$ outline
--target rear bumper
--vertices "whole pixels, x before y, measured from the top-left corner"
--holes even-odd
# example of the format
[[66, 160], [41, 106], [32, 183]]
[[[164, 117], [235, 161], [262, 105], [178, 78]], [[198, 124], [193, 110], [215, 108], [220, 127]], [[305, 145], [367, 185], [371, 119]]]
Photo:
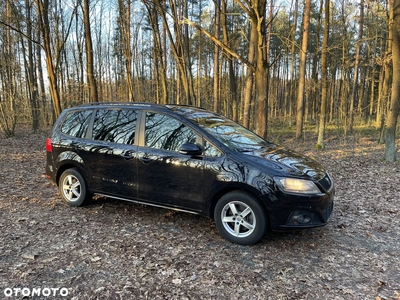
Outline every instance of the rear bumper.
[[54, 166], [51, 162], [52, 162], [52, 154], [51, 152], [47, 152], [47, 156], [45, 169], [45, 173], [46, 177], [52, 181], [54, 183], [56, 183], [56, 170]]
[[52, 165], [46, 165], [45, 172], [45, 176], [49, 179], [54, 183], [56, 183], [56, 175], [54, 169]]

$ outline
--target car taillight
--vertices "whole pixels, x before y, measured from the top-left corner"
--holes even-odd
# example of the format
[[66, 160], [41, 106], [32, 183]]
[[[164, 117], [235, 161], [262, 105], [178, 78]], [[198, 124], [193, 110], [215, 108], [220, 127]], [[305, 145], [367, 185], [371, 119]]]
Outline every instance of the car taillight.
[[52, 142], [50, 138], [47, 138], [46, 141], [46, 151], [48, 152], [52, 152]]

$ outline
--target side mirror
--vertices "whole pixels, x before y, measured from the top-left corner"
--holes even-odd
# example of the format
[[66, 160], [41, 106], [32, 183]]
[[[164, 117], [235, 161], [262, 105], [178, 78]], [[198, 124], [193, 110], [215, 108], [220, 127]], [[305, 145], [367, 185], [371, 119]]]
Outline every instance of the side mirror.
[[200, 155], [204, 152], [204, 148], [199, 144], [189, 143], [183, 143], [179, 148], [179, 153], [185, 155], [196, 156]]

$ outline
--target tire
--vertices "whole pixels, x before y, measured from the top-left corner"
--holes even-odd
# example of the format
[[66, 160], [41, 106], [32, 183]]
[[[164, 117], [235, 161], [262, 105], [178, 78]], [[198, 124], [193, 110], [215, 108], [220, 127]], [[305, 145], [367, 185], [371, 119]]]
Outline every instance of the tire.
[[247, 193], [240, 191], [233, 191], [235, 192], [230, 192], [221, 197], [217, 203], [214, 212], [214, 219], [217, 227], [221, 235], [229, 241], [237, 244], [248, 245], [258, 242], [265, 234], [267, 227], [267, 219], [265, 211], [256, 198]]
[[69, 206], [74, 207], [81, 206], [87, 202], [89, 198], [89, 194], [87, 192], [86, 182], [80, 172], [76, 168], [72, 168], [64, 171], [60, 177], [59, 182], [59, 190], [62, 198]]

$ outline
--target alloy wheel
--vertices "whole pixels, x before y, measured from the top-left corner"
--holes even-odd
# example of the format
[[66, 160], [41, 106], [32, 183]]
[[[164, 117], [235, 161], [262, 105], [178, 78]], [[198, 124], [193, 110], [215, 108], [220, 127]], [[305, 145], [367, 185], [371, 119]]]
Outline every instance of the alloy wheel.
[[62, 190], [64, 195], [67, 200], [72, 202], [76, 201], [80, 198], [81, 194], [81, 184], [77, 177], [73, 175], [69, 175], [64, 178], [62, 186]]
[[224, 227], [227, 232], [233, 236], [241, 238], [246, 237], [252, 234], [256, 227], [256, 217], [251, 207], [244, 203], [240, 201], [232, 201], [225, 205], [221, 212], [221, 220]]

